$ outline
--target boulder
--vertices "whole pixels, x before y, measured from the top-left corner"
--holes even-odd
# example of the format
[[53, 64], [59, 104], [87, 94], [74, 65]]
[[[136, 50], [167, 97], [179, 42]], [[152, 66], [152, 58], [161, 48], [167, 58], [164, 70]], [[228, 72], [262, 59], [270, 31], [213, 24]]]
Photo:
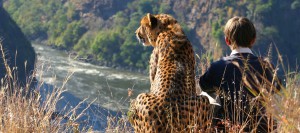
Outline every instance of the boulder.
[[[30, 43], [22, 32], [21, 30], [15, 22], [3, 8], [2, 9], [2, 5], [0, 8], [0, 42], [4, 51], [5, 55], [6, 61], [12, 71], [12, 75], [16, 77], [13, 78], [16, 79], [21, 86], [26, 85], [26, 79], [30, 76], [32, 75], [34, 69], [36, 57], [35, 51], [34, 50]], [[6, 70], [2, 56], [2, 52], [0, 52], [0, 79], [1, 79], [7, 75]], [[2, 0], [0, 0], [1, 5], [2, 4]]]

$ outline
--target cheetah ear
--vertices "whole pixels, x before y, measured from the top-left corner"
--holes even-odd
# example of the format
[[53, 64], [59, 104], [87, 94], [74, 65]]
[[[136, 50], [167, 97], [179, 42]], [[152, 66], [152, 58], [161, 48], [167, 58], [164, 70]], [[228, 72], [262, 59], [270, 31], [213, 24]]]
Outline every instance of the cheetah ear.
[[152, 14], [148, 13], [147, 12], [147, 16], [149, 23], [149, 27], [150, 25], [151, 29], [155, 28], [157, 25], [157, 20]]

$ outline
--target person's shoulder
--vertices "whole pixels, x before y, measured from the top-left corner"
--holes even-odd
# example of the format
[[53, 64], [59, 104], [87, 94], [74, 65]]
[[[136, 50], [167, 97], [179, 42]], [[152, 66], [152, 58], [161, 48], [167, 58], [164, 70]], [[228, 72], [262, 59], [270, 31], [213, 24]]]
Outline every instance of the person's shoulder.
[[258, 58], [262, 65], [264, 65], [264, 67], [270, 69], [274, 69], [274, 66], [271, 61], [269, 57], [258, 57]]
[[230, 61], [228, 56], [224, 56], [226, 57], [222, 57], [216, 61], [212, 62], [210, 67], [212, 68], [216, 68], [225, 67]]
[[268, 65], [266, 66], [271, 65], [272, 65], [272, 64], [269, 58], [268, 57], [258, 56], [253, 55], [250, 59], [249, 61], [253, 62], [257, 64], [264, 65]]

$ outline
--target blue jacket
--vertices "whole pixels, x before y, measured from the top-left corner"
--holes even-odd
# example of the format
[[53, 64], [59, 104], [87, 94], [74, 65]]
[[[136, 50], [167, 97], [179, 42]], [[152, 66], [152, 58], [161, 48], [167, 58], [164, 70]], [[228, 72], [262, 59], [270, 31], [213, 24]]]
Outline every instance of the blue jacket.
[[[261, 91], [262, 83], [268, 86], [274, 85], [278, 89], [277, 84], [271, 84], [273, 77], [273, 66], [267, 61], [260, 57], [255, 56], [249, 53], [238, 53], [225, 57], [224, 57], [217, 61], [212, 63], [208, 69], [205, 74], [200, 77], [200, 85], [202, 90], [208, 93], [221, 92], [219, 96], [221, 103], [222, 108], [221, 109], [223, 113], [219, 114], [214, 117], [221, 117], [221, 119], [228, 118], [232, 121], [238, 121], [242, 122], [246, 118], [248, 114], [240, 114], [240, 118], [235, 119], [232, 113], [241, 112], [241, 111], [236, 110], [241, 108], [249, 111], [253, 113], [257, 112], [249, 108], [249, 99], [253, 98], [256, 96], [258, 96]], [[225, 111], [227, 117], [223, 116]], [[269, 90], [273, 92], [278, 90]], [[267, 89], [272, 87], [267, 87]]]
[[[249, 94], [254, 97], [260, 92], [260, 85], [264, 82], [270, 83], [273, 79], [273, 73], [274, 69], [272, 65], [267, 61], [260, 57], [255, 56], [249, 53], [240, 53], [221, 58], [219, 61], [213, 62], [204, 75], [200, 76], [200, 85], [202, 90], [209, 93], [214, 92], [218, 90], [222, 90], [228, 93], [233, 96], [234, 92], [241, 91], [239, 90], [245, 91], [245, 93]], [[243, 74], [245, 78], [244, 81], [242, 80]], [[249, 88], [250, 89], [255, 92], [249, 92]], [[245, 83], [245, 79], [247, 79], [247, 83]]]

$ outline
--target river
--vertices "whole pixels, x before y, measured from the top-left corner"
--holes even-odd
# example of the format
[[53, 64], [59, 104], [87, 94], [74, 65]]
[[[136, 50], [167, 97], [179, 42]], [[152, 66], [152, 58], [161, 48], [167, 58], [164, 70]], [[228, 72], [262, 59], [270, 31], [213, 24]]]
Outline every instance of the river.
[[[143, 75], [143, 74], [119, 70], [107, 67], [93, 65], [91, 64], [78, 61], [71, 58], [69, 56], [66, 52], [53, 49], [48, 46], [36, 44], [32, 44], [37, 54], [38, 58], [37, 62], [37, 66], [39, 80], [45, 81], [46, 83], [51, 84], [60, 88], [68, 75], [72, 74], [70, 78], [68, 79], [64, 88], [68, 92], [81, 99], [89, 98], [86, 101], [92, 101], [96, 99], [95, 103], [105, 108], [116, 111], [127, 110], [129, 106], [129, 102], [130, 98], [135, 98], [139, 93], [146, 92], [149, 90], [150, 85], [148, 75]], [[133, 95], [130, 97], [128, 95], [128, 88], [133, 89]]]

